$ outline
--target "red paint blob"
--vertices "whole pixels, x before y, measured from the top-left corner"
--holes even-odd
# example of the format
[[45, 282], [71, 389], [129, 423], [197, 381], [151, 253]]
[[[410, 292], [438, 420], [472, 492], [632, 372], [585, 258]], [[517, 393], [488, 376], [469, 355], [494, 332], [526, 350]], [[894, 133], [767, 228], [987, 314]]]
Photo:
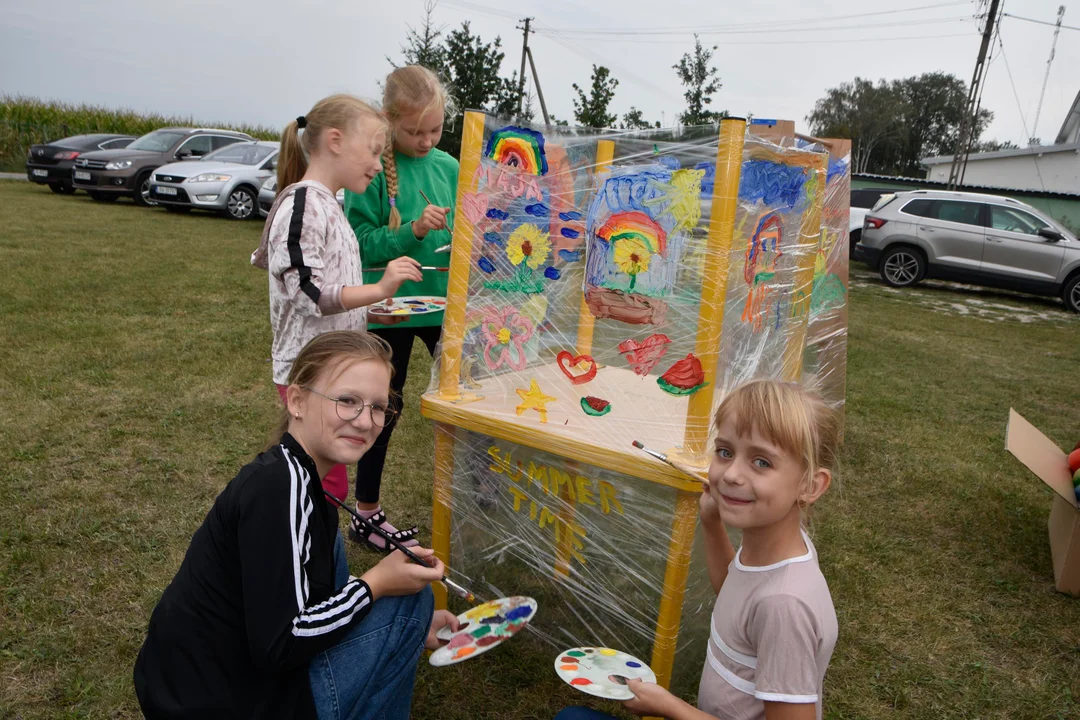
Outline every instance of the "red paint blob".
[[488, 636], [479, 639], [475, 641], [475, 644], [480, 647], [486, 647], [498, 643], [503, 639], [501, 637], [493, 636]]
[[575, 678], [570, 681], [570, 685], [581, 686], [592, 684], [590, 680], [586, 678]]
[[580, 659], [573, 657], [562, 657], [559, 662], [568, 663], [578, 663]]

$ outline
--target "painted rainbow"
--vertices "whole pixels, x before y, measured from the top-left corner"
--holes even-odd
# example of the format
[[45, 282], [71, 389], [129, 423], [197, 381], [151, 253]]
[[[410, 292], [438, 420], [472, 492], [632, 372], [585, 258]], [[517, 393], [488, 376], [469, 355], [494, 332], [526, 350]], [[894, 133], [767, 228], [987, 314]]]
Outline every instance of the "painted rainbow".
[[638, 211], [628, 211], [612, 214], [596, 234], [611, 245], [620, 240], [635, 238], [645, 243], [653, 253], [664, 255], [666, 248], [666, 234], [663, 228], [645, 213]]
[[508, 126], [491, 133], [485, 152], [485, 156], [503, 165], [517, 168], [526, 173], [534, 175], [545, 175], [548, 169], [544, 146], [544, 138], [542, 134], [531, 129], [514, 126]]

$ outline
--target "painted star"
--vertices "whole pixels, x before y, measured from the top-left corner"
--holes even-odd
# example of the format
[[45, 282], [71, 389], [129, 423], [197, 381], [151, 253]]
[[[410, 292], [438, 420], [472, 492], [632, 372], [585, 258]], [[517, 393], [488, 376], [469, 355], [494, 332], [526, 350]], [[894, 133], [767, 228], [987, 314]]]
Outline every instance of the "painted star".
[[556, 401], [555, 397], [545, 395], [540, 389], [535, 379], [531, 379], [529, 390], [521, 389], [516, 389], [516, 393], [521, 397], [522, 401], [515, 409], [518, 416], [522, 415], [526, 410], [535, 409], [540, 415], [540, 422], [547, 423], [546, 403]]

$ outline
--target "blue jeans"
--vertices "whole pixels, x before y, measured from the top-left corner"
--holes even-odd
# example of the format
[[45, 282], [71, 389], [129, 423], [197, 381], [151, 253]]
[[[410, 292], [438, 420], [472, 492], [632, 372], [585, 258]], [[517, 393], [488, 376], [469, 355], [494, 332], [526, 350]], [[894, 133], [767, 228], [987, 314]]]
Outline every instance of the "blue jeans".
[[613, 716], [583, 707], [570, 707], [562, 710], [555, 716], [555, 720], [616, 720]]
[[[379, 598], [361, 622], [355, 624], [340, 643], [315, 657], [309, 665], [309, 680], [318, 717], [322, 720], [408, 720], [418, 660], [433, 616], [434, 598], [429, 587], [414, 595]], [[344, 584], [349, 577], [341, 535], [335, 543], [336, 578]]]
[[335, 576], [335, 589], [340, 589], [348, 582], [350, 575], [343, 538], [339, 530], [336, 537], [334, 548]]

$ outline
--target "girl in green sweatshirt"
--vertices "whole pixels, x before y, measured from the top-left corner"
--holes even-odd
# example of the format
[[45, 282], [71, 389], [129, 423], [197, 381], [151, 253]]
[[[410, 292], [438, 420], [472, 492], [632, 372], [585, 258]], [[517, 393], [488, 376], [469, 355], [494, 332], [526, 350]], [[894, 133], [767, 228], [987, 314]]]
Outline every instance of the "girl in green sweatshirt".
[[[383, 155], [384, 169], [362, 195], [346, 191], [345, 212], [358, 241], [364, 267], [383, 267], [394, 258], [409, 256], [426, 266], [446, 267], [450, 253], [435, 253], [436, 248], [450, 243], [458, 175], [458, 161], [434, 147], [441, 138], [448, 95], [436, 75], [424, 67], [413, 65], [395, 69], [386, 79], [382, 109], [390, 121], [393, 141]], [[443, 311], [409, 317], [391, 327], [369, 329], [390, 343], [394, 371], [390, 386], [400, 414], [413, 340], [419, 338], [433, 357], [441, 331]], [[415, 545], [416, 527], [399, 531], [388, 519], [379, 502], [382, 475], [393, 424], [384, 428], [375, 444], [357, 464], [356, 510], [408, 545]], [[446, 296], [448, 273], [426, 270], [420, 282], [403, 282], [396, 296]], [[349, 538], [381, 551], [387, 550], [384, 540], [357, 527], [354, 521]], [[378, 282], [381, 272], [364, 272], [366, 283]]]

